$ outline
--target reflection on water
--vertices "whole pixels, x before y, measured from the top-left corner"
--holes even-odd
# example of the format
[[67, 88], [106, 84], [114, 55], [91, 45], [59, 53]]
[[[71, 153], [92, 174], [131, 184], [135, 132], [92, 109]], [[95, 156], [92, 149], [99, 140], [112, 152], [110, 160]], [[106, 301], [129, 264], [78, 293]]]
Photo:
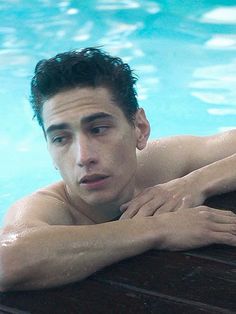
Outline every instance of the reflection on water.
[[89, 46], [103, 46], [105, 50], [120, 56], [129, 63], [139, 76], [138, 91], [140, 104], [145, 108], [152, 125], [152, 137], [189, 133], [203, 135], [235, 127], [236, 103], [236, 1], [217, 1], [217, 5], [212, 1], [178, 0], [160, 1], [138, 0], [103, 0], [71, 1], [37, 0], [33, 1], [21, 0], [0, 1], [0, 90], [1, 100], [0, 113], [1, 117], [0, 138], [1, 155], [0, 160], [1, 167], [0, 182], [3, 189], [0, 193], [0, 210], [17, 197], [55, 178], [45, 147], [43, 136], [36, 124], [31, 118], [32, 114], [28, 102], [29, 83], [35, 63], [40, 59], [49, 57], [59, 52]]

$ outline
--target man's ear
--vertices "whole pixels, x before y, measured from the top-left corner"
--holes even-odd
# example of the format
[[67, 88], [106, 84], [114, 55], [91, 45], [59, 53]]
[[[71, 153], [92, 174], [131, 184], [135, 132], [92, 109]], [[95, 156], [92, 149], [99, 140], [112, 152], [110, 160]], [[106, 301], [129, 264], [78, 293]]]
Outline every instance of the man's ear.
[[135, 123], [136, 139], [136, 145], [137, 149], [141, 150], [145, 148], [150, 134], [150, 125], [146, 117], [144, 110], [141, 107], [137, 112], [135, 118], [134, 125]]

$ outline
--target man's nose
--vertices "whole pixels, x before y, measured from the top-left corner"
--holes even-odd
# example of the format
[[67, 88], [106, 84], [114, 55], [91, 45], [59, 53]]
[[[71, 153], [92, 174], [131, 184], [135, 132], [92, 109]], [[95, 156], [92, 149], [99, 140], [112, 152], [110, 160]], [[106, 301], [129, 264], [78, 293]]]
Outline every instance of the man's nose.
[[76, 144], [77, 164], [80, 167], [87, 167], [93, 164], [97, 163], [97, 155], [95, 146], [93, 142], [88, 138], [84, 136], [80, 136], [77, 140]]

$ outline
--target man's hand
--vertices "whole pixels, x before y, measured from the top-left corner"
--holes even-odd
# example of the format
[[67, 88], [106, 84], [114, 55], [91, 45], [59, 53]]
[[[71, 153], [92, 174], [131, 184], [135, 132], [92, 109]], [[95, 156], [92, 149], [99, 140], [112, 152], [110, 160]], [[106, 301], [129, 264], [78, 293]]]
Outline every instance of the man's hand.
[[177, 179], [145, 189], [129, 202], [124, 204], [120, 208], [121, 212], [123, 213], [120, 219], [125, 219], [137, 217], [144, 217], [157, 215], [162, 213], [175, 211], [179, 209], [200, 206], [198, 205], [202, 205], [205, 200], [203, 193], [199, 189], [199, 187], [195, 186], [192, 182], [185, 177]]
[[[192, 249], [213, 244], [222, 244], [236, 246], [236, 215], [230, 211], [214, 209], [206, 206], [200, 206], [195, 208], [188, 208], [178, 211], [169, 213], [165, 213], [155, 218], [159, 220], [159, 229], [162, 235], [161, 239], [161, 243], [157, 243], [156, 249], [179, 250], [185, 250]], [[151, 220], [156, 217], [150, 217]]]

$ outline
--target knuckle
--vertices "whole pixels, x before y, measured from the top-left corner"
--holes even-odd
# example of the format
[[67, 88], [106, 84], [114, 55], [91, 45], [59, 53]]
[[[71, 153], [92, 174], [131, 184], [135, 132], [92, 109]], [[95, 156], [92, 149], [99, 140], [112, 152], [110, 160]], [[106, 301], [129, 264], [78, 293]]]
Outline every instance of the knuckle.
[[155, 194], [158, 193], [158, 194], [162, 194], [166, 192], [164, 188], [160, 186], [156, 186], [155, 189]]
[[204, 219], [209, 220], [212, 218], [212, 213], [211, 213], [207, 211], [203, 210], [199, 213], [203, 216], [201, 217], [204, 217]]
[[200, 211], [205, 211], [209, 212], [209, 207], [204, 205], [200, 205], [202, 206], [199, 206], [196, 208]]
[[192, 201], [192, 197], [190, 196], [183, 196], [181, 200], [183, 205], [187, 207], [187, 206], [191, 206], [193, 202]]
[[223, 236], [224, 241], [228, 244], [231, 244], [236, 242], [236, 240], [235, 236], [229, 233], [225, 233]]

